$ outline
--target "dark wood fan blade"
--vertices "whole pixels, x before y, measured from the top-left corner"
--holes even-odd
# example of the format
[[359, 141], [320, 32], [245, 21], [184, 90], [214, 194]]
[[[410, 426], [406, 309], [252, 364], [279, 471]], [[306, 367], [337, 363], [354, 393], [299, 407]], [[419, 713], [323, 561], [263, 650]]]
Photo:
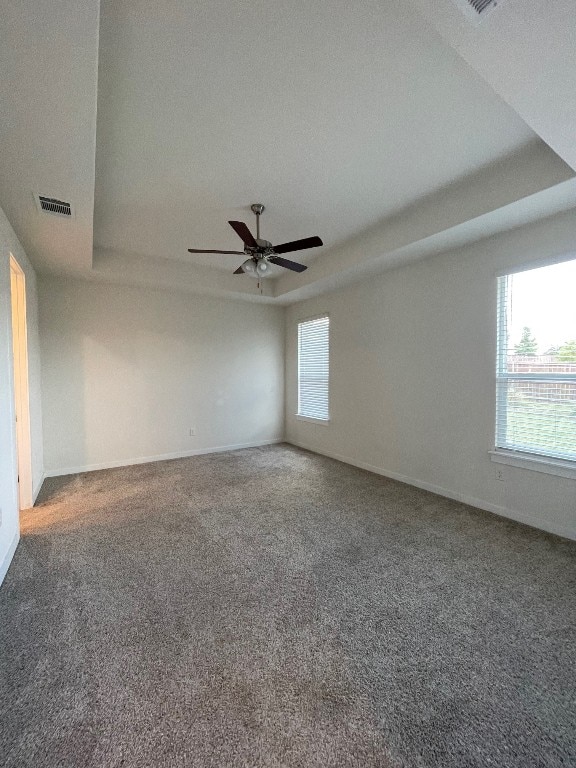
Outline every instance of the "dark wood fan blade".
[[323, 243], [320, 237], [316, 236], [312, 237], [306, 238], [300, 240], [284, 243], [273, 247], [273, 251], [278, 254], [322, 246]]
[[306, 270], [307, 266], [291, 261], [279, 256], [272, 256], [269, 260], [270, 262], [296, 272], [302, 272]]
[[247, 226], [244, 222], [234, 221], [229, 221], [229, 223], [245, 244], [247, 246], [255, 248], [257, 247], [256, 241]]
[[243, 268], [241, 267], [239, 267], [239, 268], [235, 270], [233, 274], [243, 274], [244, 272]]
[[196, 249], [187, 249], [191, 253], [202, 253], [223, 254], [244, 255], [244, 252], [232, 251], [210, 250], [202, 249], [204, 250]]

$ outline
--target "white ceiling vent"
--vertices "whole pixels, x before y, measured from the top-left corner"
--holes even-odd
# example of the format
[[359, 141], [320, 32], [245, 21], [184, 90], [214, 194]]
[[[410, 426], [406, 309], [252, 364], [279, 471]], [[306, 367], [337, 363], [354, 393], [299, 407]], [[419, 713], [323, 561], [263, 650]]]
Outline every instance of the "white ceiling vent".
[[71, 203], [57, 199], [41, 195], [35, 193], [34, 197], [39, 211], [53, 215], [60, 216], [66, 218], [72, 218], [73, 214]]
[[477, 23], [492, 10], [497, 6], [500, 0], [453, 0], [468, 18]]

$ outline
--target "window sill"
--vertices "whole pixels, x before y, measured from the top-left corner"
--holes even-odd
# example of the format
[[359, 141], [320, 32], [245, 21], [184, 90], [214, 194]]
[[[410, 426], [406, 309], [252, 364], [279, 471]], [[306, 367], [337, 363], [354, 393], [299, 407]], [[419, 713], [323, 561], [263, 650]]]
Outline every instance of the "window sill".
[[512, 451], [506, 451], [499, 449], [489, 451], [491, 461], [521, 468], [554, 475], [571, 479], [576, 479], [576, 462], [558, 460], [541, 456], [517, 453]]
[[328, 426], [330, 419], [323, 420], [325, 419], [319, 419], [298, 414], [295, 414], [297, 420], [307, 422], [324, 426]]

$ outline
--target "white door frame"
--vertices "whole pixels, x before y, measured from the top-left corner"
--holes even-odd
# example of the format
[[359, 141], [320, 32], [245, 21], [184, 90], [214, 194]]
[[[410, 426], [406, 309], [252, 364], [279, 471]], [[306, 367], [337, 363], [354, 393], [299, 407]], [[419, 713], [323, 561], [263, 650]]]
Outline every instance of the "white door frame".
[[33, 506], [31, 447], [29, 401], [29, 389], [26, 312], [26, 298], [25, 275], [15, 258], [10, 254], [13, 353], [14, 365], [14, 382], [18, 471], [19, 508], [22, 510]]

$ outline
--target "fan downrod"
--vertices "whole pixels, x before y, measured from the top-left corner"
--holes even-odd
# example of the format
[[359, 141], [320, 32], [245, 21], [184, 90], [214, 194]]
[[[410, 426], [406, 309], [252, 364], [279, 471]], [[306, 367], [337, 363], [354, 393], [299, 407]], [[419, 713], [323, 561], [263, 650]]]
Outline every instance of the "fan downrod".
[[264, 205], [260, 203], [256, 203], [251, 205], [251, 209], [256, 216], [257, 222], [256, 220], [257, 229], [256, 242], [260, 241], [260, 216], [265, 209]]

